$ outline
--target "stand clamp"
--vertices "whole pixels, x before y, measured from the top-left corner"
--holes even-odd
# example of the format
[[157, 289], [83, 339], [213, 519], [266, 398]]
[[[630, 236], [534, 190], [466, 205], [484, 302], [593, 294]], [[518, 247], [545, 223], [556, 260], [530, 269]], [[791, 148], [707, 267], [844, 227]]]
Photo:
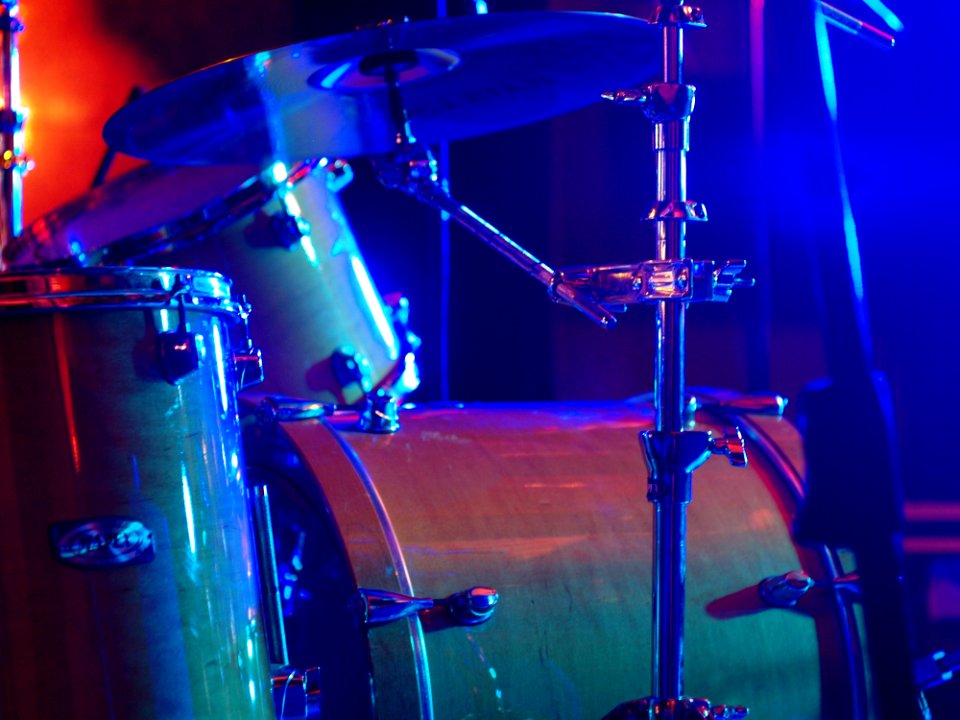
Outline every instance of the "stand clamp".
[[720, 264], [712, 260], [695, 260], [687, 258], [679, 260], [651, 260], [632, 265], [586, 266], [560, 268], [558, 275], [562, 282], [587, 293], [603, 306], [613, 306], [671, 301], [690, 302], [727, 302], [736, 288], [748, 288], [754, 285], [754, 279], [739, 277], [747, 262], [740, 259], [728, 260]]
[[[748, 461], [742, 434], [738, 427], [725, 428], [723, 439], [714, 438], [710, 431], [642, 431], [639, 436], [649, 474], [647, 499], [654, 503], [668, 499], [676, 503], [689, 503], [692, 497], [691, 486], [692, 472], [698, 468], [713, 454], [725, 455], [734, 467], [746, 467]], [[674, 485], [667, 479], [678, 475], [685, 476], [686, 482]]]

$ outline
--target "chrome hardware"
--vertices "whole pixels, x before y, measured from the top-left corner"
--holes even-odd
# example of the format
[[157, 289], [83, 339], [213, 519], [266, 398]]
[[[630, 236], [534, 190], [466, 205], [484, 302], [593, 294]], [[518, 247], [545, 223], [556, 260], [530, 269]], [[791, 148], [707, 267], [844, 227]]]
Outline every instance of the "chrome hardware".
[[261, 593], [261, 606], [266, 632], [266, 639], [270, 661], [279, 665], [286, 665], [289, 661], [278, 571], [268, 488], [266, 484], [257, 484], [248, 489], [248, 506], [253, 534], [256, 560]]
[[[691, 473], [711, 456], [710, 433], [701, 431], [644, 431], [639, 435], [649, 474], [647, 498], [652, 502], [668, 497], [677, 504], [684, 504], [690, 502], [691, 492]], [[686, 479], [676, 484], [670, 479], [679, 476]]]
[[308, 221], [301, 217], [295, 215], [288, 210], [284, 203], [284, 209], [270, 216], [269, 220], [270, 234], [277, 244], [287, 249], [292, 249], [298, 246], [304, 236], [309, 236], [312, 229]]
[[449, 621], [458, 626], [470, 626], [483, 623], [491, 618], [499, 599], [499, 594], [493, 588], [479, 587], [472, 587], [443, 598], [414, 597], [388, 591], [363, 588], [358, 589], [362, 622], [368, 627], [374, 627], [437, 608], [444, 610]]
[[164, 379], [172, 385], [177, 385], [184, 379], [200, 367], [200, 352], [198, 344], [198, 336], [182, 329], [161, 333], [157, 336], [157, 351], [159, 368]]
[[249, 330], [249, 305], [243, 296], [238, 301], [239, 305], [247, 309], [241, 313], [241, 319], [243, 332], [242, 341], [243, 349], [233, 353], [233, 361], [237, 378], [237, 391], [241, 390], [263, 382], [265, 378], [261, 350], [253, 345]]
[[307, 720], [322, 718], [320, 703], [320, 669], [315, 667], [302, 670], [283, 665], [271, 665], [272, 687], [276, 720]]
[[[669, 496], [675, 503], [686, 503], [690, 501], [691, 489], [690, 474], [699, 467], [713, 454], [722, 454], [727, 456], [731, 464], [741, 468], [748, 464], [742, 436], [737, 427], [725, 429], [723, 439], [715, 439], [709, 431], [643, 431], [639, 435], [649, 473], [647, 498], [653, 502]], [[672, 485], [670, 478], [678, 475], [687, 478], [676, 485]]]
[[361, 353], [354, 351], [353, 347], [343, 346], [333, 352], [330, 359], [332, 371], [335, 379], [341, 388], [345, 388], [353, 384], [358, 384], [364, 393], [368, 393], [373, 389], [373, 385], [369, 360]]
[[738, 426], [724, 428], [724, 435], [722, 439], [716, 438], [711, 438], [709, 442], [712, 453], [717, 454], [725, 455], [733, 467], [747, 467], [748, 461], [745, 446], [742, 434]]
[[645, 219], [649, 221], [680, 220], [688, 222], [706, 222], [708, 219], [706, 207], [703, 203], [689, 200], [685, 201], [668, 201], [656, 203], [652, 206]]
[[632, 265], [588, 266], [565, 268], [558, 271], [561, 282], [587, 293], [603, 306], [658, 302], [663, 300], [689, 302], [727, 302], [736, 287], [751, 287], [755, 280], [737, 277], [747, 264], [742, 260], [729, 260], [719, 267], [711, 260], [651, 260]]
[[0, 177], [0, 252], [4, 251], [12, 241], [22, 233], [23, 195], [23, 176], [33, 163], [24, 155], [24, 138], [23, 127], [26, 114], [21, 105], [18, 36], [25, 28], [20, 18], [18, 0], [3, 0], [0, 4], [0, 76], [0, 160]]
[[712, 706], [708, 700], [684, 697], [680, 699], [665, 699], [650, 697], [631, 701], [622, 704], [606, 715], [602, 720], [630, 720], [644, 718], [663, 720], [741, 720], [749, 715], [747, 707], [722, 705]]
[[358, 426], [361, 432], [381, 434], [395, 433], [400, 428], [398, 406], [396, 398], [382, 391], [378, 391], [365, 397], [359, 410], [360, 414]]
[[690, 396], [687, 401], [692, 407], [692, 411], [703, 410], [720, 414], [735, 415], [758, 415], [782, 417], [788, 401], [785, 397], [777, 394], [760, 394], [733, 398], [728, 400], [700, 402], [695, 396]]
[[770, 606], [784, 608], [792, 607], [816, 585], [812, 578], [802, 570], [795, 570], [782, 575], [769, 577], [763, 580], [758, 587], [760, 595], [764, 602]]
[[187, 290], [179, 278], [171, 293], [171, 301], [176, 299], [178, 303], [178, 327], [174, 330], [159, 333], [157, 337], [157, 358], [161, 374], [166, 381], [172, 385], [176, 385], [200, 367], [201, 355], [200, 343], [202, 339], [189, 331], [186, 315], [184, 294]]
[[616, 319], [611, 312], [583, 293], [563, 282], [559, 274], [504, 234], [469, 208], [452, 197], [445, 181], [440, 179], [436, 162], [428, 148], [421, 146], [411, 134], [395, 80], [387, 84], [394, 110], [394, 123], [397, 129], [397, 149], [385, 158], [373, 158], [373, 164], [380, 180], [386, 187], [399, 190], [448, 215], [467, 230], [546, 287], [552, 300], [569, 304], [606, 329], [616, 326]]
[[743, 706], [735, 706], [720, 705], [712, 707], [712, 715], [715, 720], [740, 720], [749, 716], [749, 709]]
[[937, 651], [922, 657], [914, 663], [915, 674], [918, 686], [925, 690], [935, 687], [953, 679], [955, 671], [960, 670], [960, 651], [954, 651], [949, 655], [944, 651]]
[[261, 350], [249, 343], [244, 350], [233, 354], [233, 361], [237, 376], [237, 387], [238, 391], [263, 382], [265, 378]]
[[451, 616], [456, 620], [457, 624], [466, 626], [480, 624], [487, 621], [492, 615], [499, 600], [499, 595], [494, 589], [483, 587], [473, 587], [454, 594], [445, 599], [445, 603]]
[[794, 570], [781, 575], [765, 578], [758, 587], [762, 599], [768, 604], [775, 607], [791, 607], [812, 589], [829, 589], [837, 592], [849, 594], [854, 600], [859, 600], [861, 596], [860, 579], [858, 574], [853, 573], [826, 580], [814, 581], [804, 570]]
[[278, 422], [296, 421], [326, 417], [332, 414], [337, 408], [332, 404], [280, 396], [268, 396], [260, 401], [257, 407], [256, 413], [258, 420], [261, 424], [272, 425]]
[[326, 160], [321, 160], [320, 165], [326, 172], [325, 178], [327, 188], [333, 192], [337, 193], [347, 186], [353, 180], [354, 174], [351, 165], [345, 160], [341, 159], [337, 159], [331, 162]]
[[420, 384], [420, 378], [419, 369], [416, 362], [416, 354], [422, 343], [421, 338], [412, 331], [409, 326], [410, 306], [409, 300], [400, 293], [391, 293], [383, 298], [390, 321], [399, 340], [400, 370], [394, 374], [394, 379], [386, 385], [394, 395], [402, 397], [416, 390]]
[[702, 9], [698, 7], [679, 4], [661, 3], [653, 12], [649, 20], [650, 24], [669, 25], [680, 25], [693, 28], [706, 26]]

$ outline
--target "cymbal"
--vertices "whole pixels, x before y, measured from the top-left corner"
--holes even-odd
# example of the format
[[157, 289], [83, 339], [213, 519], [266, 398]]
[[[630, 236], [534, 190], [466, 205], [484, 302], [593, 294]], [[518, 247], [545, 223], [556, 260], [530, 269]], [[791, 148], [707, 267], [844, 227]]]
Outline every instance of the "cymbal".
[[659, 37], [645, 20], [615, 14], [547, 11], [506, 13], [391, 24], [313, 40], [229, 60], [185, 76], [154, 89], [115, 113], [104, 126], [104, 138], [113, 149], [154, 161], [177, 164], [267, 163], [273, 160], [295, 161], [317, 156], [344, 157], [385, 153], [395, 147], [397, 130], [383, 67], [394, 67], [401, 100], [414, 137], [428, 143], [468, 138], [548, 118], [599, 101], [601, 92], [651, 78], [660, 63]]

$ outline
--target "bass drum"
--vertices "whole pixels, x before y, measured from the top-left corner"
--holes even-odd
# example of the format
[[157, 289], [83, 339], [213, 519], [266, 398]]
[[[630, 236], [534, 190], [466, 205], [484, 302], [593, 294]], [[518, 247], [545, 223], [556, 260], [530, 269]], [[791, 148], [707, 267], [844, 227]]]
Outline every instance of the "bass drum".
[[[652, 510], [645, 497], [647, 471], [636, 434], [652, 427], [653, 413], [648, 403], [585, 405], [489, 405], [404, 409], [397, 434], [365, 434], [354, 430], [355, 419], [347, 416], [271, 424], [251, 419], [244, 433], [251, 478], [269, 487], [288, 642], [293, 666], [319, 665], [324, 717], [434, 718], [599, 719], [621, 703], [650, 693]], [[685, 692], [719, 704], [748, 706], [754, 718], [806, 720], [853, 717], [862, 680], [850, 613], [835, 593], [817, 587], [792, 609], [767, 607], [757, 589], [763, 579], [801, 569], [817, 580], [830, 580], [840, 572], [831, 553], [795, 547], [789, 529], [799, 490], [800, 446], [796, 431], [784, 420], [737, 421], [753, 437], [751, 466], [741, 470], [716, 457], [697, 470], [689, 513]], [[357, 613], [358, 587], [426, 597], [443, 597], [473, 586], [495, 587], [501, 600], [486, 624], [433, 630], [415, 618], [365, 629]], [[697, 426], [720, 434], [725, 423], [700, 411]]]

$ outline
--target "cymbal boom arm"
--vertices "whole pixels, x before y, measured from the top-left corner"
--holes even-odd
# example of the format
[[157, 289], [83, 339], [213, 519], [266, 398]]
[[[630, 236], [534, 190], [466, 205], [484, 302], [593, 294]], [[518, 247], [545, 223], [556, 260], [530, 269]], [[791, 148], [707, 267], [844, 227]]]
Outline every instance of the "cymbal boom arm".
[[562, 274], [538, 259], [472, 210], [453, 198], [438, 175], [436, 161], [427, 147], [417, 142], [412, 132], [399, 89], [397, 66], [411, 60], [410, 56], [398, 54], [378, 55], [363, 71], [382, 76], [387, 87], [390, 111], [396, 131], [396, 150], [388, 155], [374, 158], [372, 162], [381, 182], [388, 188], [397, 189], [444, 213], [546, 287], [553, 301], [570, 304], [606, 330], [616, 326], [616, 319], [611, 311], [587, 292], [565, 282]]

